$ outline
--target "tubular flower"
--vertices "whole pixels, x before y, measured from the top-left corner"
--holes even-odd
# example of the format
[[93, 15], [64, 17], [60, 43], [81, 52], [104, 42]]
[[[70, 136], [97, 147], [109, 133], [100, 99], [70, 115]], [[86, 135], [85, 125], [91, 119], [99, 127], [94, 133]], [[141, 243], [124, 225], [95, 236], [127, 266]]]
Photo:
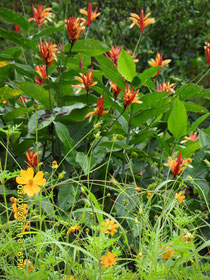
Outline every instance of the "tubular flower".
[[81, 77], [76, 76], [75, 79], [83, 84], [83, 85], [78, 84], [76, 85], [72, 85], [72, 87], [77, 88], [78, 88], [77, 92], [75, 93], [78, 93], [82, 90], [80, 89], [85, 89], [87, 93], [88, 94], [91, 87], [95, 86], [97, 83], [98, 82], [93, 82], [93, 69], [90, 70], [92, 71], [87, 71], [87, 75], [86, 76], [82, 73], [80, 73], [80, 75]]
[[14, 219], [17, 219], [19, 215], [20, 216], [22, 217], [20, 218], [26, 219], [26, 217], [24, 215], [28, 213], [27, 208], [28, 207], [27, 204], [22, 204], [18, 207], [17, 208], [16, 200], [13, 196], [12, 198], [11, 196], [10, 201], [15, 203], [12, 204], [12, 208], [14, 213]]
[[133, 62], [136, 63], [140, 60], [136, 59], [137, 55], [137, 54], [134, 53], [133, 56], [131, 50], [126, 49], [128, 50], [125, 51], [129, 54], [131, 54], [129, 55], [133, 58]]
[[[46, 66], [44, 65], [39, 65], [41, 66], [37, 66], [36, 65], [35, 70], [43, 79], [47, 79], [46, 68]], [[45, 81], [44, 81], [37, 76], [35, 76], [35, 83], [37, 83], [39, 85], [45, 84]]]
[[[152, 59], [148, 62], [151, 66], [155, 67], [156, 66], [163, 66], [171, 62], [171, 59], [168, 59], [163, 61], [163, 54], [160, 55], [158, 50], [156, 56], [155, 60], [153, 59]], [[159, 69], [156, 75], [157, 77], [158, 75], [161, 70], [162, 69]]]
[[175, 254], [174, 250], [170, 249], [168, 251], [167, 248], [168, 250], [169, 246], [167, 246], [166, 245], [165, 250], [167, 250], [163, 255], [162, 256], [163, 259], [169, 259], [171, 255], [174, 255]]
[[208, 38], [206, 44], [205, 42], [205, 47], [204, 48], [206, 51], [206, 56], [209, 67], [210, 65], [210, 43], [208, 42]]
[[143, 33], [145, 27], [149, 25], [154, 23], [155, 21], [155, 19], [153, 18], [148, 18], [150, 15], [150, 13], [147, 13], [145, 17], [144, 14], [144, 13], [142, 9], [141, 10], [139, 15], [135, 13], [131, 13], [131, 17], [128, 18], [133, 22], [130, 27], [131, 28], [136, 25], [140, 28], [142, 33]]
[[25, 170], [21, 170], [20, 173], [20, 177], [18, 177], [16, 178], [16, 182], [21, 185], [24, 185], [23, 189], [23, 193], [28, 195], [30, 197], [34, 196], [34, 194], [38, 194], [39, 193], [41, 189], [39, 186], [43, 186], [46, 182], [46, 179], [43, 178], [44, 175], [42, 171], [37, 172], [37, 173], [34, 178], [34, 171], [32, 168], [28, 168], [25, 172]]
[[20, 33], [20, 27], [18, 25], [14, 24], [14, 28], [17, 33]]
[[181, 143], [185, 143], [189, 140], [193, 142], [194, 142], [199, 138], [199, 134], [198, 136], [196, 132], [195, 133], [191, 133], [190, 136], [190, 137], [185, 136], [184, 139], [186, 140], [181, 141]]
[[194, 235], [189, 232], [187, 232], [186, 235], [182, 236], [182, 240], [185, 242], [191, 242], [192, 240], [193, 238], [194, 240]]
[[116, 100], [118, 95], [120, 94], [121, 90], [114, 82], [110, 81], [110, 85], [113, 93], [114, 99]]
[[103, 227], [102, 227], [101, 231], [105, 233], [110, 234], [112, 237], [116, 231], [117, 232], [116, 228], [120, 227], [112, 220], [108, 219], [106, 219], [102, 224]]
[[27, 98], [22, 95], [21, 97], [20, 95], [20, 98], [18, 100], [19, 103], [25, 103], [27, 100]]
[[136, 90], [134, 93], [134, 86], [131, 91], [127, 82], [126, 87], [124, 93], [124, 110], [132, 103], [136, 103], [140, 104], [143, 102], [139, 100], [138, 101], [138, 96], [135, 95], [137, 94], [139, 90]]
[[97, 113], [99, 119], [101, 116], [102, 115], [108, 113], [108, 111], [103, 111], [104, 104], [103, 97], [102, 95], [101, 99], [99, 98], [97, 98], [97, 106], [94, 110], [94, 111], [87, 114], [86, 115], [84, 118], [84, 119], [88, 117], [90, 117], [90, 121], [95, 113], [96, 115]]
[[107, 55], [105, 52], [105, 56], [114, 63], [114, 64], [117, 68], [118, 59], [121, 51], [121, 47], [119, 46], [116, 47], [116, 48], [113, 46], [111, 46], [111, 51], [109, 51]]
[[30, 168], [34, 168], [38, 167], [37, 155], [39, 154], [32, 152], [34, 151], [28, 150], [26, 154], [27, 160], [27, 166], [28, 168], [32, 167]]
[[182, 193], [183, 193], [181, 190], [180, 192], [175, 194], [176, 201], [177, 200], [179, 203], [183, 203], [182, 202], [185, 198], [184, 194], [182, 197]]
[[80, 226], [78, 225], [76, 225], [72, 227], [67, 231], [66, 236], [67, 236], [72, 232], [74, 232], [80, 228]]
[[115, 253], [108, 252], [107, 256], [105, 255], [104, 255], [100, 258], [102, 259], [100, 263], [106, 268], [108, 268], [110, 265], [110, 267], [116, 264], [116, 257]]
[[27, 230], [28, 232], [30, 228], [29, 223], [30, 225], [30, 221], [28, 221], [25, 226], [22, 230], [22, 232], [25, 232]]
[[179, 155], [179, 156], [177, 160], [178, 161], [173, 160], [170, 158], [169, 157], [169, 162], [165, 164], [165, 166], [170, 167], [172, 169], [173, 175], [173, 179], [175, 179], [175, 178], [178, 174], [185, 169], [185, 165], [187, 165], [191, 163], [192, 161], [193, 160], [189, 158], [183, 161], [182, 157], [181, 156], [181, 151]]
[[176, 87], [175, 83], [169, 84], [171, 83], [165, 82], [167, 83], [161, 83], [163, 84], [157, 82], [156, 91], [158, 92], [162, 92], [175, 93], [174, 88]]
[[34, 18], [29, 18], [28, 22], [29, 21], [36, 21], [36, 22], [38, 26], [38, 27], [42, 26], [46, 18], [47, 19], [49, 20], [49, 18], [52, 13], [50, 13], [51, 8], [45, 8], [44, 10], [42, 4], [38, 4], [37, 9], [35, 8], [33, 4], [32, 5], [33, 14]]
[[26, 259], [25, 258], [23, 265], [23, 267], [28, 267], [28, 272], [32, 271], [34, 268], [34, 266], [32, 265], [30, 260]]
[[73, 45], [77, 40], [78, 40], [82, 33], [85, 27], [83, 24], [82, 20], [81, 18], [77, 18], [73, 16], [68, 18], [67, 17], [66, 22], [67, 30], [71, 41]]
[[46, 65], [46, 67], [49, 67], [56, 58], [56, 55], [58, 51], [57, 47], [56, 49], [56, 44], [51, 43], [53, 42], [48, 42], [48, 44], [45, 40], [45, 42], [39, 44], [41, 55]]
[[101, 14], [99, 13], [97, 13], [97, 8], [98, 10], [97, 6], [96, 8], [93, 12], [92, 7], [92, 2], [89, 2], [88, 5], [88, 11], [84, 10], [85, 9], [80, 9], [80, 13], [87, 16], [87, 20], [86, 20], [82, 18], [82, 19], [86, 25], [87, 22], [89, 27], [91, 23], [91, 22]]

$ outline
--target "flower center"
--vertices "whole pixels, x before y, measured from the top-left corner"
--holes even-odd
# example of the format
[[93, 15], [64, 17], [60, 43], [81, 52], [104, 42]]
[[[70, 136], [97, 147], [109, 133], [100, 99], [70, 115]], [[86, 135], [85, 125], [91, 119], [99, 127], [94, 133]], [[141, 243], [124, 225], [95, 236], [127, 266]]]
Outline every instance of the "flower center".
[[29, 184], [32, 185], [33, 185], [33, 179], [29, 179]]

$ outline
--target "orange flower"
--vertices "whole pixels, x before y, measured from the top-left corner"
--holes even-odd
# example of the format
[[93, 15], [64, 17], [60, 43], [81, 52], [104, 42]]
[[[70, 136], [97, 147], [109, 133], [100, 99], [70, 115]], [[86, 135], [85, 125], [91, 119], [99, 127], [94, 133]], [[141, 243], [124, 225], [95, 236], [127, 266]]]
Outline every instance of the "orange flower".
[[118, 95], [120, 94], [121, 90], [114, 82], [111, 81], [109, 82], [113, 93], [114, 99], [116, 100]]
[[100, 263], [106, 268], [108, 268], [110, 265], [110, 267], [116, 264], [116, 257], [115, 253], [108, 252], [107, 256], [105, 255], [104, 255], [100, 258], [102, 259]]
[[184, 194], [182, 197], [182, 193], [183, 193], [181, 190], [180, 192], [175, 194], [176, 201], [177, 200], [179, 203], [183, 203], [182, 202], [185, 198]]
[[45, 8], [44, 10], [42, 4], [38, 4], [37, 9], [35, 8], [33, 4], [32, 5], [33, 14], [34, 18], [29, 18], [28, 22], [29, 21], [36, 21], [36, 22], [38, 25], [39, 28], [44, 23], [45, 19], [48, 19], [49, 21], [49, 17], [52, 13], [48, 12], [52, 9], [50, 8]]
[[131, 17], [128, 18], [131, 19], [133, 23], [131, 24], [130, 28], [131, 28], [136, 25], [137, 26], [141, 29], [141, 32], [143, 32], [145, 27], [149, 25], [154, 23], [155, 21], [155, 19], [153, 18], [148, 18], [150, 15], [150, 13], [147, 13], [145, 17], [143, 11], [141, 7], [140, 13], [139, 15], [135, 13], [131, 13]]
[[80, 228], [80, 226], [78, 225], [76, 225], [72, 227], [67, 231], [66, 236], [67, 236], [72, 232], [74, 232]]
[[179, 173], [185, 169], [185, 166], [183, 165], [187, 165], [191, 163], [192, 161], [193, 160], [189, 158], [183, 161], [182, 157], [181, 156], [181, 151], [177, 160], [178, 161], [172, 160], [169, 156], [169, 162], [165, 164], [165, 166], [170, 167], [172, 170], [174, 177], [173, 175], [173, 179], [175, 179], [176, 175], [181, 174]]
[[205, 47], [204, 48], [206, 51], [206, 57], [209, 67], [210, 65], [210, 43], [208, 42], [208, 38], [206, 44], [205, 42]]
[[30, 225], [30, 221], [28, 221], [25, 226], [22, 230], [22, 232], [25, 232], [27, 230], [28, 232], [30, 228], [29, 223]]
[[37, 172], [37, 173], [34, 178], [34, 171], [32, 168], [28, 168], [25, 172], [25, 170], [21, 170], [20, 173], [20, 177], [18, 177], [16, 178], [16, 182], [21, 185], [24, 185], [23, 192], [25, 194], [26, 194], [30, 197], [34, 196], [34, 194], [38, 194], [39, 193], [41, 189], [39, 186], [43, 186], [46, 182], [46, 179], [43, 178], [44, 175], [42, 171]]
[[[46, 66], [44, 65], [39, 65], [41, 66], [37, 66], [36, 65], [35, 70], [43, 79], [47, 79], [46, 68]], [[35, 83], [37, 83], [39, 85], [45, 84], [45, 81], [44, 81], [37, 76], [35, 76]]]
[[81, 21], [82, 20], [81, 18], [77, 18], [73, 16], [66, 19], [67, 30], [70, 38], [70, 39], [73, 45], [77, 40], [78, 40], [82, 33], [85, 27]]
[[30, 167], [34, 168], [38, 167], [37, 157], [37, 153], [32, 152], [34, 151], [28, 150], [26, 154], [27, 160], [27, 165], [28, 169]]
[[129, 85], [130, 84], [126, 83], [126, 87], [124, 93], [124, 110], [132, 103], [136, 103], [140, 104], [143, 102], [139, 100], [138, 101], [138, 96], [135, 95], [140, 91], [138, 90], [137, 89], [134, 93], [134, 88], [133, 86], [132, 90], [130, 90]]
[[56, 55], [58, 51], [57, 47], [56, 49], [56, 44], [51, 43], [53, 42], [46, 43], [48, 42], [43, 42], [42, 44], [40, 43], [39, 45], [42, 58], [46, 65], [46, 67], [49, 67], [54, 60], [56, 59]]
[[[163, 61], [163, 54], [160, 55], [158, 50], [156, 56], [155, 60], [153, 59], [152, 58], [149, 62], [150, 65], [154, 67], [157, 66], [163, 66], [171, 62], [171, 60], [169, 59]], [[158, 75], [161, 70], [162, 69], [159, 69], [156, 75], [157, 77]]]
[[55, 159], [52, 163], [52, 167], [53, 169], [57, 169], [58, 168], [58, 164], [56, 160]]
[[101, 99], [99, 98], [97, 98], [97, 106], [94, 110], [94, 111], [87, 114], [86, 115], [84, 118], [84, 119], [88, 117], [90, 117], [90, 121], [95, 113], [96, 115], [97, 113], [99, 119], [101, 116], [102, 115], [108, 113], [108, 111], [103, 111], [104, 104], [103, 97], [102, 95]]
[[136, 256], [136, 258], [140, 258], [144, 255], [142, 253], [138, 253]]
[[99, 13], [97, 13], [97, 8], [98, 10], [97, 6], [96, 8], [93, 12], [92, 7], [92, 2], [89, 2], [88, 5], [88, 11], [84, 10], [85, 9], [80, 9], [80, 13], [87, 16], [87, 20], [86, 20], [82, 18], [82, 19], [86, 25], [87, 22], [89, 27], [91, 23], [91, 22], [101, 14]]
[[20, 214], [21, 218], [26, 219], [26, 217], [24, 215], [28, 213], [27, 208], [28, 207], [27, 204], [22, 204], [18, 207], [17, 208], [16, 200], [13, 196], [12, 198], [11, 196], [10, 201], [15, 203], [12, 204], [12, 206], [14, 214], [14, 219], [17, 219]]
[[175, 93], [174, 88], [176, 87], [175, 83], [169, 84], [171, 83], [166, 82], [166, 83], [159, 84], [157, 80], [157, 84], [156, 91], [158, 92], [162, 92]]
[[110, 234], [112, 237], [116, 231], [117, 232], [116, 228], [120, 227], [112, 220], [108, 219], [106, 219], [102, 224], [103, 227], [102, 227], [101, 231], [105, 233]]
[[77, 88], [79, 89], [77, 90], [76, 94], [80, 92], [82, 90], [80, 89], [85, 89], [87, 93], [88, 94], [91, 87], [95, 86], [97, 83], [98, 82], [93, 82], [93, 69], [90, 70], [92, 71], [87, 71], [87, 75], [86, 76], [82, 73], [80, 73], [80, 75], [81, 77], [76, 76], [75, 79], [83, 84], [83, 85], [78, 84], [76, 85], [72, 85], [72, 87]]
[[147, 192], [147, 198], [149, 199], [152, 195], [152, 193], [151, 192]]
[[[70, 276], [69, 280], [76, 280], [73, 276], [70, 275]], [[65, 274], [64, 279], [64, 280], [68, 280], [66, 277], [67, 277]]]
[[187, 232], [186, 235], [182, 236], [182, 240], [185, 242], [191, 242], [194, 237], [194, 235], [193, 235], [189, 232]]
[[116, 48], [113, 46], [111, 46], [111, 51], [109, 51], [107, 55], [105, 52], [105, 56], [114, 63], [114, 64], [117, 68], [117, 64], [119, 56], [121, 51], [121, 47], [119, 46], [116, 47]]
[[31, 264], [31, 261], [27, 259], [25, 259], [23, 265], [23, 267], [27, 267], [28, 268], [28, 272], [32, 271], [34, 268], [34, 266], [29, 264]]
[[185, 136], [184, 139], [186, 140], [181, 141], [181, 143], [185, 143], [189, 140], [193, 142], [195, 142], [198, 138], [199, 137], [196, 132], [195, 133], [191, 133], [190, 136], [190, 137]]
[[2, 101], [3, 104], [5, 104], [9, 101], [7, 100]]
[[171, 255], [174, 255], [175, 254], [174, 250], [170, 249], [168, 251], [167, 248], [168, 250], [169, 246], [167, 246], [166, 245], [165, 250], [167, 250], [163, 255], [162, 256], [163, 259], [169, 259]]

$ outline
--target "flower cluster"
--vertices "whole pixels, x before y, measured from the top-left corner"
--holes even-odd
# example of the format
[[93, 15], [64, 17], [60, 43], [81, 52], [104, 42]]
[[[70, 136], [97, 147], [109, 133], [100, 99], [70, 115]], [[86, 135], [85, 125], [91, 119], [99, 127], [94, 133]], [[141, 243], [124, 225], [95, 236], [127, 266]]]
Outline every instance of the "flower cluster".
[[104, 104], [103, 95], [101, 98], [97, 98], [97, 106], [93, 112], [89, 112], [84, 118], [84, 119], [88, 117], [90, 117], [90, 121], [95, 113], [96, 115], [97, 113], [99, 119], [103, 114], [107, 114], [108, 112], [109, 111], [105, 111], [103, 110], [104, 106]]
[[126, 108], [132, 103], [136, 103], [140, 104], [143, 102], [138, 99], [138, 96], [136, 96], [139, 91], [139, 90], [134, 91], [134, 86], [131, 91], [130, 88], [130, 87], [128, 83], [126, 83], [126, 85], [124, 93], [124, 98], [123, 96], [124, 102], [124, 112]]
[[135, 25], [139, 28], [141, 29], [141, 33], [143, 33], [145, 27], [149, 25], [154, 23], [155, 21], [155, 19], [153, 18], [148, 18], [150, 15], [150, 13], [147, 13], [145, 17], [144, 14], [144, 13], [142, 9], [141, 10], [139, 15], [135, 13], [131, 13], [131, 17], [129, 17], [130, 21], [131, 19], [133, 23], [131, 24], [130, 28], [134, 27]]
[[58, 51], [57, 47], [56, 49], [56, 44], [52, 43], [53, 42], [48, 42], [48, 44], [45, 40], [45, 42], [39, 44], [40, 51], [42, 58], [45, 63], [47, 68], [49, 67], [56, 58], [56, 55]]
[[46, 18], [47, 19], [49, 20], [51, 15], [53, 14], [51, 13], [50, 12], [51, 8], [47, 8], [43, 9], [43, 5], [42, 4], [38, 4], [37, 9], [35, 8], [33, 4], [32, 4], [33, 18], [29, 18], [28, 22], [29, 21], [36, 21], [36, 22], [39, 28], [40, 27], [43, 25], [43, 24]]
[[72, 87], [77, 88], [79, 89], [77, 90], [76, 94], [80, 92], [83, 89], [85, 89], [87, 94], [89, 93], [91, 87], [95, 86], [97, 83], [98, 82], [93, 82], [93, 69], [90, 70], [92, 71], [87, 71], [87, 75], [86, 76], [82, 73], [80, 73], [81, 78], [77, 76], [74, 78], [82, 84], [72, 85]]
[[184, 170], [186, 165], [189, 165], [192, 161], [193, 160], [189, 158], [185, 160], [182, 159], [181, 153], [180, 153], [178, 158], [177, 161], [173, 160], [171, 159], [173, 158], [169, 158], [169, 162], [165, 164], [165, 166], [170, 167], [172, 170], [174, 177], [173, 175], [173, 179], [176, 179], [174, 178], [182, 172], [180, 171], [183, 171]]
[[97, 6], [93, 12], [92, 7], [92, 2], [89, 2], [88, 5], [88, 11], [84, 10], [85, 9], [80, 9], [80, 13], [86, 16], [87, 16], [87, 20], [83, 18], [82, 19], [84, 22], [86, 26], [86, 24], [87, 22], [89, 27], [90, 25], [94, 19], [96, 19], [100, 14], [101, 13], [97, 13]]

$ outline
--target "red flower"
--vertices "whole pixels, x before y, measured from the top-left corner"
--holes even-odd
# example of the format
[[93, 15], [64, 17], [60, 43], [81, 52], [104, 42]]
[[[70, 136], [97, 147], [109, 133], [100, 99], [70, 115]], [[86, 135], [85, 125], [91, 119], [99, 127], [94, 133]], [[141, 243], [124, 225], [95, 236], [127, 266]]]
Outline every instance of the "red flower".
[[146, 16], [144, 16], [144, 13], [142, 9], [141, 10], [139, 15], [134, 13], [131, 13], [131, 17], [129, 17], [133, 22], [131, 26], [129, 27], [131, 28], [136, 25], [141, 29], [141, 32], [143, 32], [144, 28], [149, 25], [154, 23], [155, 21], [155, 19], [153, 18], [148, 18], [150, 15], [150, 13], [146, 14]]
[[[171, 62], [171, 60], [169, 59], [163, 61], [163, 54], [160, 55], [158, 50], [156, 56], [155, 60], [153, 59], [152, 58], [149, 62], [150, 65], [154, 67], [157, 66], [163, 66]], [[157, 77], [158, 75], [161, 70], [162, 69], [159, 69], [156, 75]]]
[[111, 46], [111, 51], [109, 51], [107, 55], [105, 52], [105, 56], [114, 63], [114, 64], [117, 68], [118, 59], [121, 51], [121, 47], [119, 46], [116, 47], [116, 48], [113, 46]]
[[75, 79], [83, 84], [83, 85], [78, 84], [76, 85], [72, 85], [72, 87], [77, 88], [78, 88], [77, 94], [78, 93], [82, 90], [80, 89], [85, 89], [87, 93], [88, 94], [91, 87], [95, 86], [97, 83], [98, 82], [93, 82], [93, 69], [90, 70], [92, 71], [87, 71], [87, 75], [86, 76], [82, 73], [80, 73], [80, 75], [81, 77], [76, 76]]
[[20, 27], [18, 25], [14, 24], [15, 31], [18, 33], [20, 33]]
[[130, 84], [126, 83], [126, 87], [124, 93], [124, 110], [132, 103], [139, 103], [139, 104], [143, 102], [139, 100], [138, 101], [138, 96], [135, 95], [140, 91], [138, 90], [137, 89], [134, 93], [134, 88], [133, 86], [132, 90], [130, 90], [129, 85]]
[[96, 8], [93, 12], [92, 7], [92, 2], [89, 2], [88, 5], [88, 11], [84, 10], [85, 9], [80, 9], [80, 13], [86, 15], [87, 17], [87, 21], [84, 19], [82, 19], [86, 25], [86, 21], [88, 24], [89, 27], [91, 23], [91, 22], [101, 14], [99, 13], [97, 13], [97, 6]]
[[105, 114], [109, 112], [107, 111], [103, 111], [104, 104], [103, 97], [103, 95], [101, 99], [99, 98], [97, 98], [97, 106], [94, 110], [94, 111], [87, 114], [86, 115], [84, 118], [84, 119], [88, 117], [90, 117], [91, 120], [93, 116], [95, 114], [99, 115], [98, 116], [99, 119], [103, 114]]
[[157, 82], [156, 91], [159, 92], [164, 92], [173, 93], [175, 92], [174, 89], [176, 87], [175, 83], [171, 84], [169, 82], [163, 83], [162, 84]]
[[19, 101], [18, 99], [19, 103], [25, 103], [27, 100], [27, 98], [23, 96], [20, 96]]
[[45, 8], [44, 10], [42, 4], [38, 4], [37, 9], [35, 8], [33, 4], [32, 3], [32, 7], [34, 18], [29, 18], [28, 22], [29, 21], [36, 21], [36, 22], [38, 25], [39, 28], [44, 23], [45, 19], [48, 19], [49, 21], [49, 17], [52, 13], [48, 12], [52, 9], [50, 8]]
[[83, 22], [81, 23], [82, 18], [77, 18], [73, 16], [71, 17], [69, 17], [66, 21], [67, 29], [71, 42], [72, 40], [72, 44], [73, 44], [78, 40], [82, 33], [85, 27], [84, 28]]
[[121, 90], [114, 82], [110, 81], [110, 85], [113, 93], [114, 99], [116, 100], [118, 95], [120, 94]]
[[[43, 66], [39, 65], [41, 66], [36, 66], [35, 69], [38, 74], [44, 79], [47, 79], [46, 68], [46, 67], [44, 64]], [[35, 83], [37, 83], [39, 85], [45, 84], [45, 82], [37, 76], [35, 76]]]
[[206, 46], [204, 47], [206, 51], [206, 56], [209, 67], [210, 65], [210, 43], [209, 43], [207, 38]]
[[54, 60], [56, 59], [56, 55], [58, 51], [57, 47], [56, 49], [56, 44], [51, 43], [53, 42], [46, 43], [48, 42], [43, 42], [41, 45], [41, 43], [39, 44], [41, 55], [46, 65], [46, 67], [49, 67]]
[[26, 152], [27, 162], [27, 167], [30, 168], [30, 167], [35, 168], [38, 166], [37, 155], [37, 153], [32, 152], [34, 151], [28, 150], [27, 154]]
[[192, 161], [193, 160], [189, 158], [183, 161], [181, 154], [181, 151], [178, 157], [177, 161], [173, 160], [170, 158], [169, 157], [169, 162], [165, 164], [165, 166], [170, 167], [172, 170], [173, 175], [173, 179], [185, 169], [185, 166], [184, 165], [190, 164]]

